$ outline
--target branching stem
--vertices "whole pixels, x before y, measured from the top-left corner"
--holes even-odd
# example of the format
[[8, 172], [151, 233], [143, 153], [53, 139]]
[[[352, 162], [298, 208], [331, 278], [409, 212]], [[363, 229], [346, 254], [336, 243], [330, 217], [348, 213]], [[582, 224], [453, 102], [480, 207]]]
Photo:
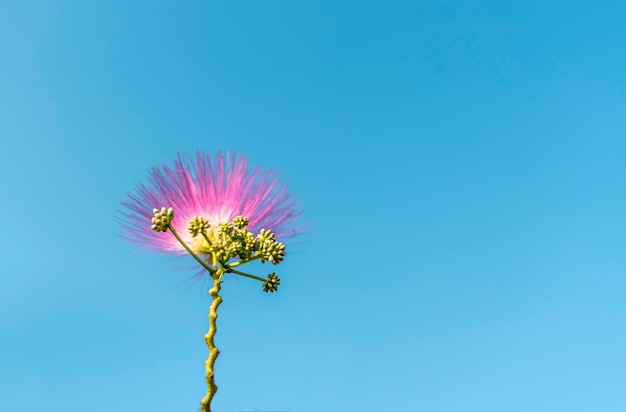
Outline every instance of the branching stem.
[[170, 223], [167, 226], [168, 228], [181, 244], [193, 258], [199, 262], [211, 275], [215, 275], [216, 271], [216, 270], [212, 268], [205, 262], [193, 252], [193, 251], [181, 238]]

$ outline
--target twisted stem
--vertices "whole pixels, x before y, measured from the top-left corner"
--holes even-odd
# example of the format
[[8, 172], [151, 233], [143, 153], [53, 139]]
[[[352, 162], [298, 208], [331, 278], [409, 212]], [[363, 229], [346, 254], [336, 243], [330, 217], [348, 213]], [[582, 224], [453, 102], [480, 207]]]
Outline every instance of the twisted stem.
[[214, 338], [217, 331], [216, 322], [218, 316], [217, 309], [222, 302], [222, 298], [219, 294], [221, 287], [221, 278], [224, 271], [221, 267], [213, 277], [214, 284], [209, 293], [213, 300], [209, 310], [209, 330], [205, 337], [205, 341], [209, 350], [209, 354], [205, 363], [207, 387], [207, 392], [201, 402], [201, 408], [202, 412], [211, 412], [211, 402], [218, 388], [214, 379], [214, 364], [220, 352], [215, 345]]

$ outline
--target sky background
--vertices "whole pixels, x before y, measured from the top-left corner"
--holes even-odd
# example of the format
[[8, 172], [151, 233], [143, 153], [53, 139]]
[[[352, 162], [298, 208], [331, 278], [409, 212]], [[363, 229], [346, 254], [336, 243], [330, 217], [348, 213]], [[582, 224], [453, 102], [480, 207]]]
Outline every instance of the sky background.
[[277, 294], [263, 294], [258, 281], [230, 278], [224, 285], [216, 342], [222, 352], [216, 364], [215, 412], [259, 411], [604, 412], [626, 411], [626, 191], [626, 54], [625, 3], [620, 1], [253, 1], [0, 1], [0, 192], [3, 208], [0, 281], [0, 410], [63, 412], [195, 412], [205, 391], [204, 368], [210, 299], [202, 285], [182, 282], [195, 271], [194, 261], [147, 254], [120, 239], [114, 211], [152, 165], [173, 159], [177, 151], [244, 151], [252, 163], [279, 169], [315, 230], [290, 248], [285, 262], [276, 267], [256, 266], [257, 275], [277, 268], [283, 282]]

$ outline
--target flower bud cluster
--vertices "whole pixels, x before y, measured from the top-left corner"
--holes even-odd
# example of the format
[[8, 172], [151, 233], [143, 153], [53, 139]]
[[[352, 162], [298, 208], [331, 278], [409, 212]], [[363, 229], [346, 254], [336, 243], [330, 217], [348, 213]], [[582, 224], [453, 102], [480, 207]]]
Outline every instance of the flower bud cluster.
[[274, 233], [270, 230], [261, 229], [258, 236], [246, 229], [249, 223], [248, 219], [242, 216], [237, 216], [230, 222], [223, 222], [213, 227], [203, 217], [197, 217], [189, 223], [189, 231], [193, 237], [203, 236], [195, 243], [195, 249], [200, 253], [216, 257], [219, 262], [226, 263], [233, 257], [244, 261], [258, 257], [263, 264], [267, 260], [274, 264], [280, 263], [285, 255], [285, 245], [277, 241]]
[[245, 229], [249, 223], [249, 221], [246, 217], [242, 216], [236, 216], [233, 221], [233, 225], [238, 229]]
[[280, 263], [285, 255], [285, 246], [283, 243], [268, 241], [264, 241], [262, 248], [262, 256], [260, 259], [263, 264], [267, 258], [272, 264], [276, 264]]
[[272, 292], [272, 293], [278, 290], [278, 286], [280, 285], [280, 279], [274, 272], [270, 274], [269, 274], [267, 279], [263, 284], [261, 289], [265, 292]]
[[198, 234], [203, 233], [208, 229], [210, 225], [206, 219], [202, 217], [197, 217], [191, 221], [188, 228], [193, 237], [197, 236]]
[[166, 209], [164, 206], [160, 210], [155, 208], [153, 210], [154, 217], [152, 219], [152, 224], [151, 229], [157, 231], [166, 232], [168, 226], [174, 218], [174, 213], [173, 208]]

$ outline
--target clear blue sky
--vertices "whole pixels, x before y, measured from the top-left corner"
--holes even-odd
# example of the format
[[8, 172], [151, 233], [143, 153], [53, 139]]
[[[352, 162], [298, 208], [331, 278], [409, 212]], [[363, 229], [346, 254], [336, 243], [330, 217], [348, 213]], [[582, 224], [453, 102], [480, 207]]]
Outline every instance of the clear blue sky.
[[264, 294], [251, 279], [227, 280], [219, 319], [216, 412], [262, 411], [615, 412], [626, 410], [626, 87], [626, 4], [619, 1], [394, 1], [23, 1], [0, 2], [0, 190], [3, 208], [0, 286], [0, 410], [10, 412], [182, 412], [196, 412], [204, 390], [208, 296], [200, 284], [178, 284], [196, 269], [193, 262], [146, 254], [120, 240], [113, 210], [151, 165], [171, 159], [177, 151], [244, 151], [252, 162], [281, 170], [316, 231], [292, 247], [278, 273], [283, 281], [278, 294]]

